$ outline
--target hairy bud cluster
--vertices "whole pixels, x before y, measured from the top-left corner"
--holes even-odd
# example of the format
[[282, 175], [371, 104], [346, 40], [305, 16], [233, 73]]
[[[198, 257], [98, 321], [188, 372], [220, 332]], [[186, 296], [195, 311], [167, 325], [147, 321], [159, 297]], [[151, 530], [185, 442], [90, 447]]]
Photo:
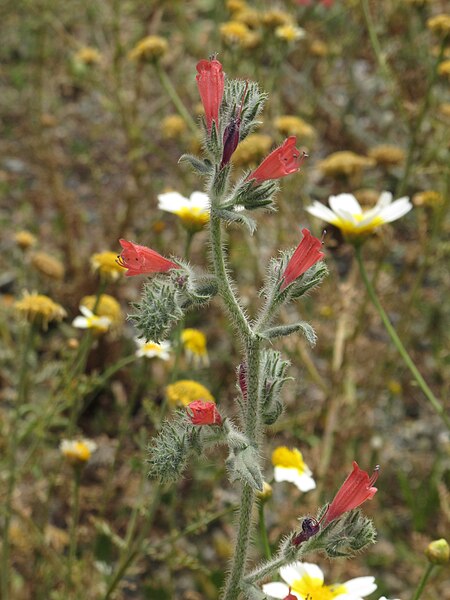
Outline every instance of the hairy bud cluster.
[[158, 343], [167, 338], [174, 324], [181, 320], [184, 316], [184, 312], [180, 305], [180, 293], [176, 286], [171, 281], [155, 279], [151, 282], [144, 285], [141, 301], [132, 305], [138, 312], [129, 315], [128, 317], [135, 325], [141, 337], [148, 341], [153, 341]]
[[274, 423], [283, 411], [283, 406], [281, 398], [281, 390], [285, 382], [292, 378], [285, 376], [290, 365], [290, 361], [282, 360], [280, 352], [271, 349], [267, 349], [262, 353], [260, 382], [261, 388], [260, 394], [261, 400], [262, 417], [265, 424], [270, 425]]
[[371, 520], [363, 514], [361, 510], [356, 509], [346, 513], [339, 519], [333, 521], [307, 540], [296, 546], [299, 550], [301, 557], [312, 552], [319, 550], [323, 551], [329, 558], [350, 557], [361, 551], [366, 546], [375, 542], [376, 538], [376, 531]]

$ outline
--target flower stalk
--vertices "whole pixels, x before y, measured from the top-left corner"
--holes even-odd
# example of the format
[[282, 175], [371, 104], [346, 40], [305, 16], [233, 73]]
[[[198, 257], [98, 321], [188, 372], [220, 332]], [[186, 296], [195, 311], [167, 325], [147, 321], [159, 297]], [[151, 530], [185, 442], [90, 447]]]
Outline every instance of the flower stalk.
[[389, 318], [381, 304], [375, 291], [368, 277], [362, 258], [360, 245], [355, 245], [356, 256], [361, 276], [369, 296], [379, 315], [394, 345], [422, 391], [436, 412], [450, 430], [450, 419], [441, 403], [436, 397], [415, 365], [409, 354], [400, 339]]

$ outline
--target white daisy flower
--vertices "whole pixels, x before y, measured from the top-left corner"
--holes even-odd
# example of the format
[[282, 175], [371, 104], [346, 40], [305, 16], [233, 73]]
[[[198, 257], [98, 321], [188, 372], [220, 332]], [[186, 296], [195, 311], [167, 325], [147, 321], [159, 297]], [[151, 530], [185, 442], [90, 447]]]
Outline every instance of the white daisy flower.
[[305, 492], [312, 490], [316, 487], [311, 471], [304, 461], [301, 452], [297, 449], [290, 449], [284, 446], [280, 446], [275, 449], [272, 454], [272, 463], [274, 466], [274, 475], [275, 481], [280, 482], [285, 481], [295, 484], [300, 491]]
[[62, 440], [60, 444], [60, 450], [64, 457], [72, 464], [78, 464], [87, 463], [97, 448], [97, 444], [93, 441], [88, 439], [80, 439], [78, 440]]
[[392, 194], [389, 192], [382, 192], [377, 203], [374, 208], [364, 211], [355, 197], [351, 194], [345, 193], [335, 196], [330, 196], [329, 202], [330, 209], [316, 200], [304, 210], [321, 219], [338, 227], [348, 237], [358, 237], [369, 233], [382, 224], [394, 221], [402, 217], [412, 209], [412, 205], [408, 197], [403, 197], [392, 202]]
[[192, 193], [189, 199], [184, 197], [177, 192], [169, 192], [158, 195], [158, 208], [165, 211], [175, 214], [179, 217], [186, 228], [194, 232], [201, 230], [204, 225], [209, 221], [210, 215], [210, 200], [207, 194], [197, 191]]
[[323, 572], [316, 564], [297, 562], [281, 568], [280, 573], [282, 579], [287, 583], [277, 582], [273, 582], [263, 585], [263, 592], [272, 598], [283, 599], [289, 594], [289, 587], [292, 595], [300, 600], [305, 600], [308, 598], [327, 598], [327, 600], [337, 599], [342, 600], [359, 600], [372, 593], [377, 587], [373, 576], [354, 578], [342, 584], [325, 585]]
[[112, 322], [111, 319], [105, 316], [100, 316], [96, 315], [89, 309], [85, 306], [81, 305], [79, 308], [83, 316], [78, 316], [73, 320], [72, 325], [77, 328], [86, 329], [92, 329], [99, 333], [104, 333], [108, 331]]
[[140, 357], [155, 358], [153, 357], [159, 358], [162, 360], [167, 361], [170, 359], [170, 355], [171, 345], [169, 341], [165, 341], [158, 343], [150, 341], [146, 342], [142, 339], [138, 338], [134, 338], [139, 350], [136, 351], [136, 356]]

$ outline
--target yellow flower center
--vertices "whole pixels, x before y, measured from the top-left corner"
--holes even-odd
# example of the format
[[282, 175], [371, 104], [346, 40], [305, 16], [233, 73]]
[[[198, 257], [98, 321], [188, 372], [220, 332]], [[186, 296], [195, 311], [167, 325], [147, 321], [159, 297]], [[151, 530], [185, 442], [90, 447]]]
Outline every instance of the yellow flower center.
[[300, 474], [307, 471], [307, 467], [304, 462], [301, 452], [295, 448], [291, 450], [287, 447], [283, 446], [275, 449], [272, 455], [272, 462], [274, 466], [282, 467], [287, 468], [293, 468], [297, 469]]
[[332, 223], [335, 225], [345, 234], [350, 236], [355, 235], [359, 236], [370, 232], [376, 228], [384, 223], [384, 221], [380, 216], [376, 216], [370, 221], [363, 226], [358, 226], [358, 223], [362, 221], [366, 216], [363, 214], [354, 214], [352, 215], [356, 222], [355, 224], [336, 216], [336, 220]]
[[85, 443], [81, 441], [76, 441], [71, 448], [64, 451], [65, 456], [70, 459], [73, 459], [84, 462], [88, 461], [91, 455], [91, 451]]
[[206, 343], [206, 338], [204, 334], [196, 329], [188, 328], [184, 329], [181, 335], [183, 344], [184, 344], [185, 348], [195, 355], [204, 356], [207, 354]]
[[205, 211], [203, 208], [197, 207], [182, 207], [174, 213], [182, 220], [184, 226], [185, 226], [189, 229], [200, 229], [210, 220], [209, 211]]
[[88, 328], [92, 328], [93, 329], [101, 332], [105, 332], [108, 330], [109, 326], [109, 321], [108, 324], [105, 320], [105, 317], [100, 317], [96, 315], [94, 315], [90, 317], [86, 317], [86, 320]]
[[146, 352], [150, 351], [154, 351], [159, 354], [160, 353], [162, 352], [162, 349], [160, 345], [154, 342], [147, 342], [142, 348], [143, 351]]
[[346, 589], [344, 585], [334, 585], [330, 586], [324, 585], [320, 579], [312, 577], [306, 574], [300, 579], [293, 582], [291, 586], [292, 590], [293, 591], [300, 594], [309, 600], [331, 600], [341, 594], [345, 593]]

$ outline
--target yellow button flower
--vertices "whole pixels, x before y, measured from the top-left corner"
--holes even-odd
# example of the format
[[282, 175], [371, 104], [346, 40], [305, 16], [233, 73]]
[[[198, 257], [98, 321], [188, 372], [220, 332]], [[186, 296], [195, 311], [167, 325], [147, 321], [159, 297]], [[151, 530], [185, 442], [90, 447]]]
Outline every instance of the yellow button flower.
[[52, 279], [61, 280], [64, 278], [65, 270], [63, 263], [59, 260], [51, 255], [44, 252], [34, 252], [31, 257], [31, 264], [40, 273]]
[[363, 169], [375, 166], [375, 161], [371, 158], [358, 155], [350, 151], [340, 151], [331, 154], [318, 164], [318, 168], [327, 176], [352, 176], [361, 173]]
[[36, 324], [40, 326], [45, 330], [48, 328], [48, 324], [52, 321], [61, 321], [67, 314], [64, 308], [47, 296], [39, 294], [36, 292], [31, 293], [25, 292], [24, 297], [20, 300], [15, 302], [14, 307], [20, 314], [26, 318], [28, 322]]
[[306, 464], [303, 459], [302, 453], [296, 448], [290, 449], [285, 446], [280, 446], [275, 449], [272, 454], [272, 463], [274, 467], [274, 475], [275, 481], [279, 482], [286, 481], [294, 484], [301, 491], [306, 492], [315, 488], [316, 486], [314, 479], [312, 477], [312, 472]]
[[206, 402], [215, 402], [214, 398], [206, 387], [196, 381], [190, 380], [180, 380], [166, 387], [166, 394], [168, 402], [172, 406], [187, 406], [192, 402], [198, 400], [202, 400]]
[[30, 232], [26, 230], [22, 230], [14, 233], [14, 240], [17, 245], [23, 250], [27, 249], [32, 246], [36, 245], [36, 237]]
[[145, 61], [156, 61], [167, 53], [169, 46], [166, 39], [156, 35], [152, 35], [146, 37], [139, 41], [133, 49], [129, 52], [128, 57], [131, 60], [144, 62]]
[[196, 367], [202, 365], [206, 367], [209, 365], [209, 359], [206, 345], [207, 343], [206, 336], [199, 330], [192, 328], [185, 328], [180, 335], [189, 360], [193, 362]]

